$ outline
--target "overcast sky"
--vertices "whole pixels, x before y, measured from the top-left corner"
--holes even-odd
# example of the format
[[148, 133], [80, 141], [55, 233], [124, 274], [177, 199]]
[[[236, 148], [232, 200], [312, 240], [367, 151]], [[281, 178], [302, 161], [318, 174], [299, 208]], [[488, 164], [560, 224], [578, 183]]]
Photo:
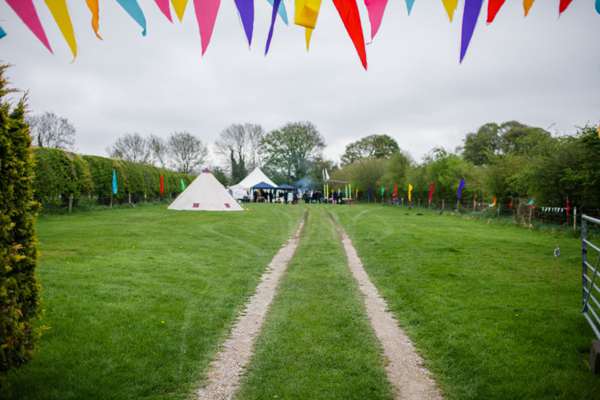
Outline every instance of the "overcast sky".
[[[203, 57], [192, 1], [188, 5], [183, 21], [168, 22], [152, 0], [139, 0], [147, 20], [147, 37], [143, 37], [139, 25], [114, 1], [100, 1], [100, 31], [103, 41], [97, 39], [90, 25], [91, 15], [84, 1], [68, 1], [80, 51], [74, 63], [68, 47], [43, 1], [34, 0], [54, 54], [47, 51], [4, 1], [0, 1], [0, 25], [9, 35], [0, 40], [0, 60], [14, 65], [7, 73], [14, 87], [29, 90], [29, 108], [34, 115], [49, 111], [66, 118], [77, 128], [76, 149], [79, 153], [107, 156], [105, 149], [126, 132], [166, 136], [177, 131], [189, 131], [211, 146], [222, 130], [232, 123], [257, 123], [269, 131], [292, 121], [312, 121], [326, 140], [325, 156], [338, 161], [347, 144], [371, 134], [389, 134], [418, 161], [435, 146], [453, 150], [462, 143], [464, 136], [486, 123], [516, 120], [561, 134], [573, 133], [578, 125], [597, 124], [600, 118], [600, 15], [594, 10], [594, 0], [576, 0], [558, 19], [558, 0], [537, 1], [525, 19], [521, 1], [507, 1], [492, 24], [486, 26], [487, 0], [481, 14], [465, 60], [459, 65], [462, 0], [451, 24], [440, 0], [417, 0], [409, 18], [404, 0], [390, 0], [377, 36], [367, 48], [369, 68], [365, 71], [331, 0], [324, 0], [309, 51], [305, 49], [304, 28], [293, 25], [293, 1], [284, 0], [291, 23], [286, 27], [278, 17], [269, 55], [263, 56], [272, 7], [266, 0], [256, 0], [254, 38], [250, 50], [233, 0], [222, 0], [211, 43]], [[363, 0], [359, 0], [364, 34], [370, 39], [370, 26]]]

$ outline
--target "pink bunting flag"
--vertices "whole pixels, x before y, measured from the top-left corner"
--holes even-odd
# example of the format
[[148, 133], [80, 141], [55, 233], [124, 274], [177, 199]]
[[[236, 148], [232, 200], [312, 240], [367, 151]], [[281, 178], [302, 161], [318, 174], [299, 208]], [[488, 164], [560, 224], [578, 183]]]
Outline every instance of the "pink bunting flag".
[[567, 9], [570, 4], [571, 4], [572, 0], [560, 0], [559, 9], [559, 16]]
[[488, 24], [492, 23], [496, 16], [496, 15], [505, 2], [505, 0], [489, 0], [488, 5], [488, 11], [487, 22]]
[[171, 15], [170, 10], [169, 0], [154, 0], [161, 11], [168, 19], [172, 24], [172, 19]]
[[379, 29], [388, 0], [365, 0], [365, 4], [367, 9], [371, 26], [371, 39], [372, 41]]
[[25, 24], [53, 55], [53, 52], [47, 38], [38, 16], [32, 0], [6, 0], [7, 3]]
[[365, 45], [358, 7], [357, 5], [356, 0], [333, 0], [335, 6], [340, 16], [349, 35], [352, 40], [360, 58], [362, 64], [365, 69], [367, 69], [367, 61]]
[[220, 0], [194, 0], [194, 5], [197, 22], [198, 22], [201, 40], [202, 52], [203, 56], [210, 42], [214, 27], [220, 4]]

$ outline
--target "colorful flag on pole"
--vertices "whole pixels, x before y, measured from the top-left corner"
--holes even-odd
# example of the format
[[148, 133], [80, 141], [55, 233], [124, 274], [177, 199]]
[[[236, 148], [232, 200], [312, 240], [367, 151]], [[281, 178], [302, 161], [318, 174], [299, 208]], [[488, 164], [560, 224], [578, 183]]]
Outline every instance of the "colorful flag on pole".
[[116, 169], [113, 169], [112, 186], [112, 192], [113, 194], [117, 194], [118, 192], [118, 187], [116, 173]]
[[384, 196], [385, 191], [385, 187], [383, 185], [381, 191], [381, 196]]
[[433, 201], [432, 200], [434, 191], [434, 183], [432, 182], [430, 183], [430, 187], [429, 202]]
[[182, 192], [183, 191], [185, 190], [185, 184], [183, 179], [180, 180]]
[[159, 194], [164, 194], [164, 179], [162, 174], [160, 174], [160, 181]]
[[458, 200], [460, 201], [461, 194], [464, 187], [466, 183], [464, 180], [465, 179], [460, 179], [458, 190]]
[[527, 205], [532, 206], [534, 206], [534, 200], [533, 197]]
[[368, 186], [367, 198], [370, 198], [370, 186]]
[[354, 197], [358, 198], [358, 196], [359, 190], [357, 186], [356, 191], [356, 196]]
[[496, 206], [497, 202], [497, 198], [495, 197], [494, 196], [493, 206]]
[[412, 201], [412, 194], [411, 194], [413, 187], [410, 183], [408, 186], [408, 200], [409, 202]]
[[570, 205], [568, 197], [566, 200], [566, 213], [568, 217], [569, 215], [570, 209]]
[[510, 207], [512, 207], [514, 205], [514, 201], [513, 196], [511, 196], [511, 200], [509, 206]]

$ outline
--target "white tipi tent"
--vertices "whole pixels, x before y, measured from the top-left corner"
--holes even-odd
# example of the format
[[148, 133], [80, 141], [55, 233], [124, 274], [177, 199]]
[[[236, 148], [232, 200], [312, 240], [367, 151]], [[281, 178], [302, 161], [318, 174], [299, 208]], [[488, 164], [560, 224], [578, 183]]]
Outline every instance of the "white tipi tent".
[[253, 171], [245, 178], [241, 182], [236, 185], [230, 188], [236, 189], [238, 188], [248, 190], [253, 186], [263, 182], [267, 183], [273, 187], [277, 187], [277, 185], [265, 175], [259, 167], [258, 167]]
[[212, 174], [207, 168], [168, 206], [169, 210], [195, 210], [214, 211], [243, 211], [244, 209], [226, 190], [222, 185]]

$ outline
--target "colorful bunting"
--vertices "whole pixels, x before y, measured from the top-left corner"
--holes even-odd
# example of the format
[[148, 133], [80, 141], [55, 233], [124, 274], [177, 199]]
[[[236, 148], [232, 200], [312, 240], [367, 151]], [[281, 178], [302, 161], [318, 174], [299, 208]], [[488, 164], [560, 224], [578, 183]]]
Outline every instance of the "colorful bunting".
[[52, 50], [33, 4], [33, 0], [6, 0], [7, 3], [25, 24], [44, 45], [53, 55]]
[[433, 201], [432, 200], [434, 191], [434, 183], [432, 182], [430, 183], [430, 187], [429, 202]]
[[595, 7], [597, 12], [600, 14], [600, 0], [596, 0]]
[[0, 27], [0, 39], [6, 36], [6, 32], [1, 28], [3, 27]]
[[195, 12], [199, 27], [201, 40], [202, 54], [203, 56], [210, 42], [220, 4], [220, 0], [194, 0], [193, 5], [194, 3]]
[[189, 0], [171, 0], [171, 4], [172, 4], [176, 14], [177, 16], [181, 23], [184, 15], [184, 14], [188, 1]]
[[309, 51], [311, 36], [312, 38], [313, 29], [307, 28], [305, 28], [305, 33], [306, 47], [307, 51]]
[[411, 194], [413, 187], [410, 183], [408, 186], [408, 201], [411, 202], [412, 200], [412, 192]]
[[97, 37], [101, 40], [103, 40], [102, 39], [98, 32], [99, 28], [99, 9], [98, 0], [86, 0], [86, 2], [92, 14], [92, 21], [91, 23], [94, 31]]
[[410, 15], [415, 0], [406, 0], [406, 3], [408, 11], [408, 15]]
[[265, 56], [267, 54], [270, 47], [270, 45], [272, 37], [274, 30], [274, 25], [276, 20], [277, 12], [279, 6], [281, 2], [281, 0], [274, 0], [273, 9], [271, 20], [270, 28], [268, 34], [265, 52]]
[[146, 36], [146, 20], [144, 15], [139, 5], [136, 0], [116, 0], [129, 15], [143, 28], [142, 36]]
[[367, 67], [367, 62], [364, 38], [361, 24], [359, 12], [356, 0], [333, 0], [335, 6], [338, 11], [346, 29], [348, 32], [353, 42], [361, 60], [363, 66], [366, 71]]
[[172, 19], [170, 11], [169, 0], [154, 0], [161, 11], [168, 19], [172, 24]]
[[489, 0], [488, 5], [488, 11], [487, 22], [488, 24], [492, 23], [496, 16], [496, 15], [505, 2], [505, 0]]
[[387, 0], [365, 0], [365, 4], [368, 12], [371, 29], [371, 40], [373, 40], [380, 27], [384, 12], [387, 5]]
[[524, 0], [523, 2], [524, 12], [524, 16], [526, 17], [528, 15], [529, 11], [531, 8], [535, 0]]
[[295, 0], [295, 16], [294, 23], [297, 25], [312, 29], [315, 29], [317, 19], [321, 4], [321, 0]]
[[458, 0], [442, 0], [450, 21], [451, 23], [453, 20], [453, 15], [458, 6]]
[[118, 187], [116, 173], [116, 169], [113, 169], [112, 186], [112, 192], [113, 194], [117, 194], [118, 192]]
[[[288, 25], [287, 13], [286, 10], [284, 2], [282, 1], [279, 6], [278, 9], [278, 13], [280, 16], [280, 17], [285, 24]], [[272, 5], [270, 6], [274, 6], [274, 0], [266, 0]]]
[[471, 39], [483, 4], [483, 0], [465, 0], [465, 4], [463, 17], [460, 60], [461, 64], [465, 56]]
[[72, 24], [67, 7], [66, 0], [45, 0], [45, 2], [52, 14], [63, 36], [67, 42], [73, 54], [75, 59], [77, 54], [76, 42]]
[[460, 201], [461, 194], [464, 187], [466, 183], [464, 180], [465, 179], [460, 179], [458, 190], [458, 200]]
[[159, 183], [159, 194], [164, 194], [164, 179], [162, 174], [160, 174]]
[[253, 32], [254, 16], [254, 0], [235, 0], [236, 7], [237, 7], [248, 42], [249, 46], [251, 45]]
[[559, 9], [559, 16], [567, 9], [570, 4], [571, 4], [572, 0], [560, 0]]

